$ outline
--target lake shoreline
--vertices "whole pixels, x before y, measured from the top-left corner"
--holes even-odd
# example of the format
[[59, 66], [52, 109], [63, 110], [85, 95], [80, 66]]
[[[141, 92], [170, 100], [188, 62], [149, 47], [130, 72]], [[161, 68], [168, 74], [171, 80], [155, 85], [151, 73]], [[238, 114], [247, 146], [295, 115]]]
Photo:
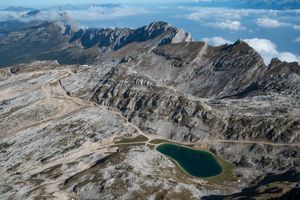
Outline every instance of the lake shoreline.
[[[181, 169], [183, 171], [187, 174], [193, 177], [205, 179], [216, 177], [221, 175], [224, 171], [223, 167], [216, 156], [213, 153], [206, 150], [202, 150], [196, 149], [178, 144], [168, 143], [164, 143], [157, 145], [155, 149], [160, 153], [176, 163]], [[213, 166], [207, 166], [211, 164]], [[174, 152], [167, 152], [172, 151]], [[177, 155], [177, 160], [176, 158]]]

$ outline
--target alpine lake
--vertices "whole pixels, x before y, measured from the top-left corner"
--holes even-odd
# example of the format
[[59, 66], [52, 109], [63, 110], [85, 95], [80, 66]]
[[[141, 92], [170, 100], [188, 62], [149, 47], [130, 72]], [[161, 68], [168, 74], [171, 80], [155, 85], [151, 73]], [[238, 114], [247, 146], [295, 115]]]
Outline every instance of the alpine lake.
[[185, 172], [192, 176], [200, 178], [207, 178], [216, 176], [222, 173], [223, 171], [222, 167], [219, 163], [218, 161], [212, 153], [206, 151], [193, 149], [191, 148], [175, 144], [169, 143], [165, 143], [158, 145], [156, 148], [159, 152], [175, 161]]

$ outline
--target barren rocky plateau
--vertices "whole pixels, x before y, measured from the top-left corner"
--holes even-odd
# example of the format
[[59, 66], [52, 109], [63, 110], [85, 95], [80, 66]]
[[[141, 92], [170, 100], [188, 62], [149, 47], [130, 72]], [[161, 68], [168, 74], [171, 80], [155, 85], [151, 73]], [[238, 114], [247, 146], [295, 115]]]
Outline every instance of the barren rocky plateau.
[[[269, 65], [265, 65], [262, 57], [243, 41], [217, 47], [213, 47], [203, 42], [193, 41], [190, 34], [163, 22], [155, 22], [137, 29], [122, 28], [110, 29], [81, 29], [55, 22], [32, 22], [7, 33], [0, 40], [0, 124], [0, 199], [271, 199], [300, 199], [300, 67], [298, 63], [287, 63], [274, 58]], [[192, 177], [181, 170], [176, 163], [159, 153], [155, 148], [157, 143], [167, 141], [213, 152], [223, 167], [223, 173], [215, 177], [204, 179]]]

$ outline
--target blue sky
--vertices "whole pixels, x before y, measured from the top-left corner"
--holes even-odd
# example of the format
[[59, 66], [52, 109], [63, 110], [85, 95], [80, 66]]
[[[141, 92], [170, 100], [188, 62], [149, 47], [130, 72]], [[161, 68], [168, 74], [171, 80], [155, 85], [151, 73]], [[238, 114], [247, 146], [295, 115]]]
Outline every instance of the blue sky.
[[[9, 1], [1, 1], [0, 6], [4, 7], [11, 6], [18, 6], [44, 8], [37, 18], [48, 20], [57, 20], [58, 17], [57, 12], [65, 11], [71, 21], [82, 27], [138, 27], [154, 21], [166, 21], [177, 27], [182, 28], [191, 33], [194, 39], [207, 41], [209, 44], [217, 46], [226, 43], [232, 43], [239, 39], [245, 40], [263, 56], [267, 64], [272, 57], [278, 57], [282, 60], [291, 61], [300, 61], [300, 9], [290, 10], [274, 10], [246, 8], [241, 9], [235, 8], [214, 7], [212, 3], [210, 6], [201, 6], [197, 3], [191, 4], [186, 4], [194, 2], [193, 0], [176, 0], [178, 1], [164, 0], [162, 4], [156, 2], [161, 2], [161, 0], [142, 1], [143, 4], [136, 0], [127, 1], [85, 0], [67, 0], [63, 1], [55, 0], [50, 1], [32, 0], [11, 0]], [[6, 17], [19, 19], [24, 13], [2, 11], [0, 14], [0, 21]], [[114, 7], [102, 6], [91, 6], [87, 4], [119, 3], [122, 5]], [[81, 5], [75, 8], [65, 7], [58, 8], [54, 6], [67, 4], [76, 5]]]
[[111, 3], [146, 3], [144, 4], [151, 3], [156, 3], [161, 4], [163, 1], [163, 4], [178, 2], [194, 2], [191, 0], [125, 0], [127, 1], [121, 0], [110, 0], [112, 1], [104, 0], [53, 0], [49, 1], [41, 0], [3, 0], [1, 1], [0, 2], [0, 6], [5, 6], [3, 7], [10, 6], [36, 6], [43, 7], [56, 5], [75, 4], [79, 5], [80, 4], [92, 4]]

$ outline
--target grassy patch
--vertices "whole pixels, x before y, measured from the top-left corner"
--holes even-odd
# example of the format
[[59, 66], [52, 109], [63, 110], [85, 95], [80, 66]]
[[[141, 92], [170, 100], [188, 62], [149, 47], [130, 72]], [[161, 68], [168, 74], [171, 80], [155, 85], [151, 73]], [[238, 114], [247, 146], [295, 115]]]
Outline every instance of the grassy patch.
[[173, 143], [169, 141], [164, 139], [154, 139], [152, 140], [148, 143], [155, 144], [159, 144], [167, 142], [171, 143]]
[[149, 144], [146, 145], [152, 150], [154, 150], [155, 149], [155, 145]]
[[144, 142], [148, 141], [148, 138], [143, 135], [140, 135], [134, 138], [124, 138], [120, 140], [115, 142], [115, 144], [126, 143], [131, 143]]
[[122, 148], [126, 147], [135, 146], [145, 145], [145, 143], [131, 143], [125, 144], [127, 143], [123, 144], [125, 143], [121, 144], [117, 144], [109, 146], [111, 147], [115, 147]]
[[216, 156], [217, 161], [219, 162], [223, 169], [223, 172], [219, 175], [214, 177], [208, 178], [207, 179], [208, 183], [213, 184], [222, 185], [226, 185], [226, 183], [231, 183], [237, 181], [237, 177], [233, 175], [235, 174], [233, 173], [234, 167], [235, 166], [231, 163], [224, 160], [219, 157]]

